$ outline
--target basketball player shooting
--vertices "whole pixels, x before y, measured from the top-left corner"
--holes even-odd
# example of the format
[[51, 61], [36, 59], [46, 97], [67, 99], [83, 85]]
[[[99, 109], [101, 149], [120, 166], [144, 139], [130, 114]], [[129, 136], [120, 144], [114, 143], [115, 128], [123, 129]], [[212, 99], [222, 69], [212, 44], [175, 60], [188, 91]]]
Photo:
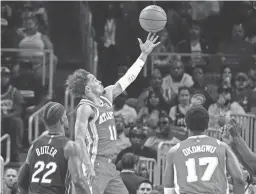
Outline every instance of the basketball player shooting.
[[154, 34], [149, 33], [145, 43], [138, 39], [141, 51], [140, 55], [133, 65], [129, 68], [125, 75], [114, 84], [104, 88], [101, 82], [93, 75], [82, 69], [76, 70], [73, 74], [69, 76], [66, 82], [68, 90], [76, 97], [81, 97], [82, 99], [78, 105], [77, 110], [74, 136], [75, 140], [84, 150], [83, 154], [88, 162], [87, 167], [87, 176], [89, 184], [93, 183], [92, 188], [93, 194], [129, 194], [121, 179], [120, 175], [112, 161], [113, 156], [116, 148], [116, 130], [113, 109], [112, 103], [114, 99], [124, 91], [137, 77], [143, 67], [148, 56], [155, 47], [160, 44], [160, 42], [156, 42], [159, 37]]
[[189, 137], [170, 149], [167, 156], [167, 164], [164, 177], [164, 194], [197, 194], [201, 193], [208, 194], [225, 194], [229, 193], [228, 183], [226, 169], [234, 181], [233, 194], [240, 194], [244, 193], [245, 183], [243, 179], [243, 174], [238, 161], [231, 149], [227, 144], [216, 139], [205, 135], [205, 131], [208, 127], [209, 117], [208, 111], [200, 105], [193, 105], [186, 113], [185, 119], [189, 132]]

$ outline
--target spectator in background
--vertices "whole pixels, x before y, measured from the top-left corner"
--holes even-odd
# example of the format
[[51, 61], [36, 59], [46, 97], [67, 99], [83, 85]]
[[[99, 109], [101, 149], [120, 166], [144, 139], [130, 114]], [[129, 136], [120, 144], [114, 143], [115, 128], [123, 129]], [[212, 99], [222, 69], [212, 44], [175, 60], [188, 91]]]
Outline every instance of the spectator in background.
[[[21, 40], [18, 45], [20, 49], [31, 49], [31, 51], [21, 51], [19, 54], [21, 61], [29, 61], [33, 63], [33, 67], [36, 71], [37, 76], [40, 78], [42, 77], [43, 64], [45, 61], [46, 67], [46, 76], [49, 76], [49, 70], [50, 72], [49, 63], [49, 55], [44, 53], [43, 49], [48, 49], [53, 50], [53, 46], [52, 43], [47, 35], [40, 32], [39, 31], [39, 24], [37, 18], [34, 16], [30, 17], [29, 17], [24, 20], [24, 29], [20, 29], [25, 33], [23, 33], [23, 37], [21, 37]], [[54, 54], [53, 60], [54, 70], [57, 63], [57, 58]], [[45, 59], [43, 58], [46, 57]]]
[[24, 101], [23, 97], [20, 92], [20, 91], [11, 85], [10, 80], [11, 73], [9, 69], [3, 66], [1, 68], [1, 117], [2, 135], [6, 133], [10, 135], [11, 141], [11, 161], [18, 161], [18, 144], [20, 144], [22, 137], [24, 129], [23, 128], [23, 122], [21, 118], [22, 110]]
[[[14, 48], [15, 46], [15, 41], [14, 39], [15, 35], [12, 30], [12, 29], [8, 27], [9, 24], [7, 19], [3, 18], [1, 18], [1, 48]], [[2, 51], [2, 55], [6, 55], [7, 54]], [[10, 55], [9, 52], [8, 54]]]
[[[102, 72], [102, 76], [101, 74], [103, 85], [109, 85], [113, 84], [117, 77], [117, 69], [119, 61], [121, 60], [123, 56], [120, 52], [119, 50], [120, 46], [124, 40], [122, 30], [123, 32], [122, 25], [122, 21], [117, 16], [117, 10], [114, 3], [105, 2], [108, 4], [107, 7], [103, 12], [105, 12], [103, 17], [101, 21], [100, 22], [99, 20], [97, 25], [102, 25], [100, 26], [96, 26], [96, 36], [97, 36], [99, 49], [98, 48], [99, 60], [99, 72]], [[96, 21], [95, 24], [96, 25]]]
[[181, 86], [192, 87], [194, 84], [193, 80], [191, 76], [184, 72], [184, 65], [181, 60], [180, 56], [174, 56], [173, 60], [171, 62], [170, 70], [170, 74], [163, 78], [162, 88], [163, 90], [163, 96], [165, 100], [167, 103], [172, 105], [176, 103], [175, 102], [178, 92], [178, 88]]
[[178, 138], [172, 137], [170, 122], [170, 119], [166, 113], [164, 112], [165, 113], [161, 113], [160, 116], [158, 126], [155, 131], [155, 135], [152, 136], [148, 138], [144, 145], [148, 147], [150, 147], [157, 151], [158, 150], [158, 146], [160, 142], [167, 142], [171, 144], [175, 144], [179, 142]]
[[153, 91], [158, 94], [162, 94], [162, 90], [161, 86], [162, 82], [162, 75], [159, 69], [154, 69], [149, 79], [149, 87], [148, 87], [143, 91], [142, 92], [138, 98], [137, 107], [137, 111], [138, 113], [140, 109], [144, 107], [147, 102], [148, 97], [150, 92]]
[[153, 190], [153, 186], [151, 182], [146, 180], [147, 181], [144, 181], [140, 184], [137, 194], [151, 194], [149, 193]]
[[[154, 49], [154, 53], [161, 54], [161, 53], [165, 53], [169, 54], [174, 52], [174, 48], [170, 39], [169, 36], [167, 29], [164, 28], [159, 34], [159, 40], [161, 43], [158, 47]], [[171, 56], [169, 55], [167, 56], [158, 56], [153, 62], [157, 67], [164, 71], [166, 69], [162, 66], [166, 66], [169, 62]], [[165, 72], [160, 72], [163, 73]]]
[[131, 146], [131, 142], [130, 142], [129, 138], [126, 137], [125, 132], [126, 127], [125, 124], [124, 120], [122, 116], [115, 116], [116, 127], [117, 135], [117, 142], [116, 140], [117, 147], [118, 149], [116, 154], [117, 154], [122, 150], [126, 148]]
[[154, 91], [150, 91], [145, 106], [139, 111], [137, 119], [138, 122], [144, 124], [142, 125], [146, 125], [152, 129], [154, 129], [157, 127], [159, 120], [160, 113], [163, 109], [163, 104], [164, 102], [160, 93], [155, 93]]
[[169, 116], [170, 117], [173, 124], [172, 128], [172, 132], [174, 136], [180, 140], [183, 140], [187, 138], [188, 134], [188, 132], [186, 128], [185, 117], [185, 115], [190, 106], [191, 92], [189, 88], [185, 86], [181, 87], [180, 87], [178, 91], [178, 104], [174, 106], [170, 109]]
[[50, 100], [49, 96], [48, 95], [48, 91], [46, 87], [42, 85], [41, 80], [42, 79], [38, 79], [36, 72], [36, 70], [32, 68], [33, 64], [29, 62], [22, 62], [20, 63], [14, 63], [12, 66], [12, 85], [19, 89], [24, 97], [25, 99], [25, 106], [27, 109], [28, 116], [29, 115], [41, 108], [44, 104]]
[[231, 89], [219, 88], [218, 91], [218, 98], [217, 102], [211, 105], [208, 110], [210, 118], [209, 124], [209, 128], [215, 129], [219, 129], [226, 124], [227, 117], [228, 118], [229, 118], [231, 114], [245, 114], [245, 113], [244, 109], [240, 106], [238, 102], [234, 101], [233, 100], [231, 95], [232, 91]]
[[244, 28], [242, 24], [234, 24], [232, 28], [231, 39], [225, 42], [221, 42], [219, 46], [218, 51], [220, 54], [229, 54], [238, 55], [236, 56], [222, 56], [222, 61], [224, 64], [231, 65], [238, 71], [249, 70], [253, 63], [251, 55], [254, 53], [252, 44], [249, 43], [244, 40]]
[[39, 20], [40, 26], [39, 25], [40, 30], [38, 31], [46, 33], [48, 32], [49, 23], [48, 25], [48, 15], [46, 10], [44, 6], [42, 1], [31, 1], [30, 3], [31, 5], [29, 6], [33, 7], [33, 13], [37, 18]]
[[247, 25], [246, 36], [245, 41], [246, 41], [253, 45], [254, 49], [254, 53], [256, 53], [256, 9], [254, 8], [250, 13], [248, 16], [248, 20], [249, 20]]
[[[189, 35], [188, 30], [189, 32], [189, 22], [191, 19], [191, 14], [192, 8], [189, 2], [177, 2], [176, 5], [169, 7], [169, 8], [166, 13], [167, 13], [167, 28], [170, 33], [170, 36], [173, 43], [175, 45], [182, 40], [186, 39]], [[167, 6], [162, 6], [165, 7]]]
[[11, 7], [8, 3], [9, 2], [3, 1], [1, 4], [1, 18], [5, 18], [8, 22], [9, 21], [12, 19], [13, 11]]
[[145, 161], [139, 161], [137, 167], [137, 174], [142, 177], [146, 178], [148, 181], [149, 177], [149, 174], [146, 163]]
[[227, 89], [229, 88], [233, 88], [234, 87], [233, 78], [233, 72], [231, 68], [232, 67], [230, 67], [226, 65], [225, 65], [221, 68], [220, 75], [220, 86]]
[[135, 109], [126, 104], [125, 105], [126, 100], [126, 96], [124, 94], [120, 94], [114, 101], [114, 110], [115, 110], [114, 114], [115, 116], [119, 116], [123, 117], [125, 125], [127, 126], [128, 125], [131, 123], [136, 123], [137, 115], [137, 113]]
[[156, 160], [157, 160], [157, 154], [156, 150], [153, 149], [146, 146], [144, 146], [144, 144], [147, 138], [147, 131], [142, 127], [134, 127], [134, 128], [130, 130], [129, 135], [130, 141], [132, 145], [123, 150], [119, 153], [115, 162], [115, 164], [118, 164], [121, 160], [125, 153], [132, 153], [138, 156], [140, 156], [148, 158], [152, 158]]
[[4, 183], [3, 194], [18, 194], [17, 179], [18, 174], [17, 170], [10, 168], [9, 168], [5, 170], [4, 179]]
[[178, 53], [197, 53], [195, 54], [202, 53], [208, 53], [210, 52], [209, 48], [210, 50], [209, 46], [203, 38], [202, 40], [201, 33], [201, 28], [198, 22], [191, 21], [191, 23], [189, 31], [189, 35], [190, 35], [188, 39], [182, 40], [176, 45], [175, 51]]
[[123, 157], [121, 161], [122, 170], [120, 174], [121, 177], [129, 193], [130, 194], [137, 194], [137, 189], [138, 191], [139, 187], [143, 181], [147, 180], [147, 179], [143, 177], [136, 174], [135, 172], [136, 166], [138, 162], [138, 157], [131, 153], [126, 153]]
[[256, 68], [251, 68], [248, 73], [249, 79], [249, 84], [250, 88], [252, 91], [256, 91]]
[[[215, 95], [212, 93], [217, 93], [217, 86], [208, 84], [205, 84], [205, 77], [204, 70], [203, 66], [197, 66], [193, 69], [192, 76], [194, 84], [192, 88], [191, 89], [193, 95], [196, 94], [201, 94], [204, 96], [205, 100], [202, 105], [208, 110], [209, 106], [214, 103], [214, 99], [213, 101]], [[213, 94], [212, 96], [210, 95]]]
[[204, 58], [200, 56], [203, 53], [207, 53], [211, 52], [208, 43], [202, 38], [201, 33], [201, 28], [199, 24], [195, 22], [192, 21], [191, 24], [189, 31], [189, 38], [181, 41], [176, 45], [175, 51], [178, 53], [190, 53], [193, 55], [185, 56], [183, 57], [183, 61], [189, 68], [190, 66], [194, 67], [197, 65], [205, 65], [206, 62], [205, 62]]
[[252, 101], [254, 100], [255, 101], [256, 99], [253, 99], [252, 98], [252, 92], [249, 86], [249, 79], [247, 75], [248, 74], [242, 73], [244, 72], [240, 72], [236, 75], [234, 83], [235, 86], [234, 89], [232, 93], [232, 97], [234, 101], [238, 102], [243, 108], [245, 111], [246, 112], [251, 112], [252, 105]]

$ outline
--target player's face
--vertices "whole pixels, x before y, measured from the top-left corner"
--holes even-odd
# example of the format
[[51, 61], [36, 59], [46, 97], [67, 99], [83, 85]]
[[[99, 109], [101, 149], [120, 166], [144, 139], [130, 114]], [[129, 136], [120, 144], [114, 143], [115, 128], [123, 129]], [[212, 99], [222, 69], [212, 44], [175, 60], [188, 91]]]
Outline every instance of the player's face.
[[100, 95], [104, 93], [104, 88], [101, 81], [98, 80], [94, 75], [90, 74], [88, 76], [89, 81], [88, 79], [87, 88], [88, 86], [93, 94]]
[[138, 193], [141, 194], [149, 194], [152, 190], [152, 186], [148, 183], [143, 183], [139, 186]]
[[8, 169], [5, 174], [5, 181], [6, 185], [10, 188], [12, 188], [15, 182], [16, 184], [17, 180], [17, 171], [13, 169]]
[[181, 90], [179, 94], [179, 103], [183, 105], [185, 105], [189, 104], [190, 100], [190, 94], [188, 90], [187, 89], [185, 90]]

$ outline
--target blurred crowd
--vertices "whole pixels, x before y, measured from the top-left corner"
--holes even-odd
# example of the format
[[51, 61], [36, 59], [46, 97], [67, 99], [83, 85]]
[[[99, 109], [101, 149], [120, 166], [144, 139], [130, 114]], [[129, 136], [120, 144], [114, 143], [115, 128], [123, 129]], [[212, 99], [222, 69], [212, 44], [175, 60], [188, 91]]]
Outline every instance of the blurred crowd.
[[[185, 114], [192, 103], [201, 103], [209, 112], [210, 118], [209, 129], [218, 130], [226, 124], [227, 118], [233, 114], [256, 114], [256, 44], [256, 10], [255, 3], [250, 1], [232, 2], [210, 1], [189, 1], [185, 2], [156, 2], [165, 9], [168, 19], [166, 28], [159, 33], [161, 44], [154, 52], [149, 61], [152, 65], [147, 77], [141, 73], [136, 81], [121, 95], [115, 99], [114, 106], [118, 138], [117, 143], [118, 149], [113, 161], [121, 172], [121, 176], [130, 194], [135, 194], [138, 189], [140, 194], [152, 194], [163, 193], [163, 189], [159, 187], [155, 188], [149, 180], [149, 174], [146, 163], [139, 162], [139, 157], [150, 158], [157, 160], [157, 152], [159, 143], [164, 141], [174, 145], [188, 137], [188, 133], [185, 123]], [[35, 50], [49, 49], [53, 50], [53, 45], [48, 34], [48, 19], [47, 12], [42, 2], [36, 1], [32, 2], [2, 2], [1, 33], [2, 48], [10, 48], [31, 49], [8, 55], [2, 52], [1, 82], [1, 113], [2, 135], [7, 132], [11, 136], [11, 162], [18, 161], [18, 152], [26, 143], [28, 117], [50, 100], [47, 90], [47, 85], [41, 84], [43, 59], [45, 60], [46, 70], [49, 65], [49, 56], [45, 57], [44, 53]], [[93, 29], [99, 58], [98, 67], [99, 76], [104, 85], [111, 84], [123, 75], [139, 54], [137, 38], [142, 37], [146, 34], [139, 26], [138, 17], [140, 11], [152, 2], [133, 2], [90, 2]], [[5, 174], [5, 193], [15, 193], [17, 173], [15, 169], [6, 169]], [[247, 193], [256, 193], [251, 186]], [[54, 66], [59, 61], [54, 54]]]

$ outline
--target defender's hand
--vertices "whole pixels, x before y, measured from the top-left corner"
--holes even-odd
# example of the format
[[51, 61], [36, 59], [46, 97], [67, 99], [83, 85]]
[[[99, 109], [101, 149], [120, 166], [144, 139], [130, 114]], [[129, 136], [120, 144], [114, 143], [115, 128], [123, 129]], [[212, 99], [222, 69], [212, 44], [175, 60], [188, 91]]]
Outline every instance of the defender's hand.
[[84, 175], [88, 181], [88, 184], [91, 185], [94, 180], [96, 175], [94, 170], [92, 166], [93, 165], [86, 164], [88, 165], [82, 164], [83, 171]]
[[230, 135], [233, 137], [235, 137], [239, 136], [240, 130], [241, 132], [241, 128], [240, 126], [234, 118], [231, 118], [229, 122], [229, 125], [231, 126], [228, 127]]
[[147, 37], [147, 39], [145, 43], [144, 44], [140, 38], [138, 38], [138, 39], [140, 46], [140, 50], [141, 48], [142, 53], [147, 55], [151, 53], [153, 49], [161, 43], [161, 42], [154, 43], [157, 41], [157, 40], [159, 36], [156, 36], [156, 34], [149, 33]]

